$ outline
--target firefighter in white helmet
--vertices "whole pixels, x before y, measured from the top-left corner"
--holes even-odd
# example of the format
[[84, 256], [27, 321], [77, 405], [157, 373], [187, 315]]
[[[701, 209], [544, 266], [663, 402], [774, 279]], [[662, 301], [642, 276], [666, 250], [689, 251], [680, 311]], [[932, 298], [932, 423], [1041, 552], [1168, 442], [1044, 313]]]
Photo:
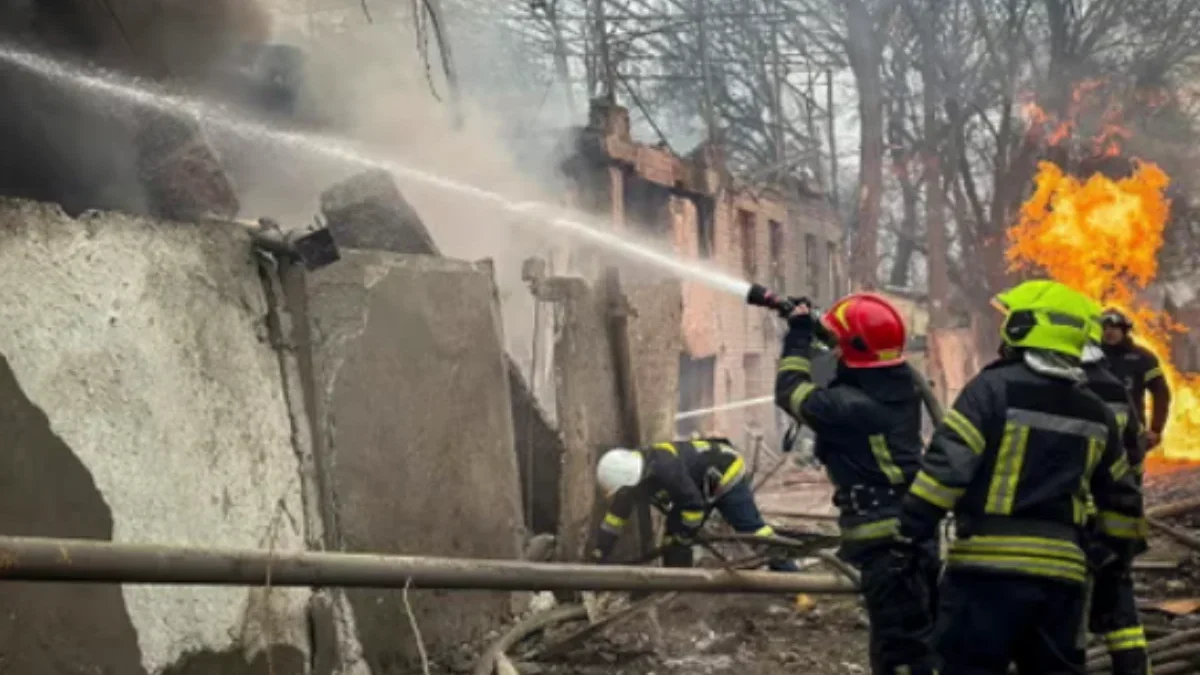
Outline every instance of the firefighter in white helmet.
[[[666, 515], [666, 549], [663, 555], [664, 565], [671, 567], [690, 567], [693, 561], [692, 542], [713, 509], [717, 510], [735, 531], [771, 537], [775, 532], [762, 518], [745, 475], [745, 461], [726, 438], [712, 437], [687, 441], [664, 442], [638, 449], [613, 448], [603, 455], [597, 468], [597, 480], [610, 501], [610, 507], [601, 524], [591, 556], [596, 563], [607, 561], [634, 506], [641, 499], [646, 499]], [[770, 562], [771, 569], [779, 571], [798, 571], [791, 559]]]

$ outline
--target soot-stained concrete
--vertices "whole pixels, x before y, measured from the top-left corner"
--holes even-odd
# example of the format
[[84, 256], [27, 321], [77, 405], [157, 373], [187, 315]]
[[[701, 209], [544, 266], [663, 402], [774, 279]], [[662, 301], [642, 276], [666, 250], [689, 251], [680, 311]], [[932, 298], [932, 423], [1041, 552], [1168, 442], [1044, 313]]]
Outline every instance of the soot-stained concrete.
[[[316, 438], [325, 478], [326, 523], [331, 525], [331, 544], [348, 551], [519, 559], [522, 523], [510, 396], [493, 281], [488, 266], [436, 258], [350, 250], [339, 264], [307, 277], [307, 308], [314, 377]], [[428, 650], [435, 655], [480, 637], [510, 618], [510, 594], [413, 591], [408, 596]], [[366, 660], [376, 675], [411, 673], [419, 655], [399, 591], [362, 590], [349, 593]]]

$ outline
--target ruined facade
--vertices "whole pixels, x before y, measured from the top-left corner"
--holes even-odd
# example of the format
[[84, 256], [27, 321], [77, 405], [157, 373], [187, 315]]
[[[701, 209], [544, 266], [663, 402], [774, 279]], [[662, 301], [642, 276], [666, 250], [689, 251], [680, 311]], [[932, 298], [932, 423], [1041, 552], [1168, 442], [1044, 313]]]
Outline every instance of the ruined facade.
[[[758, 282], [784, 294], [808, 296], [824, 307], [845, 290], [837, 218], [823, 197], [799, 187], [756, 190], [738, 187], [723, 169], [718, 154], [706, 146], [684, 159], [666, 149], [633, 141], [626, 109], [598, 102], [565, 168], [578, 185], [578, 207], [610, 217], [614, 228], [673, 249], [679, 255], [738, 278]], [[679, 411], [687, 411], [772, 395], [782, 325], [774, 315], [746, 305], [743, 298], [694, 282], [685, 282], [682, 291], [683, 348], [679, 356]], [[772, 405], [767, 403], [684, 420], [675, 433], [717, 431], [747, 445], [759, 434], [774, 443], [781, 420]]]

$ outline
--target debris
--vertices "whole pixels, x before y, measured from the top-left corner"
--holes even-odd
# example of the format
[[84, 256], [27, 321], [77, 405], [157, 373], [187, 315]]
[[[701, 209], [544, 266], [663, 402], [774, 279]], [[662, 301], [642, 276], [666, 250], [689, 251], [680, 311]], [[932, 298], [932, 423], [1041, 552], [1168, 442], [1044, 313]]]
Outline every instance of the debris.
[[1200, 598], [1187, 598], [1160, 602], [1152, 605], [1152, 608], [1175, 616], [1181, 616], [1193, 614], [1200, 610]]
[[336, 239], [347, 248], [389, 251], [399, 253], [438, 255], [439, 250], [422, 221], [397, 188], [391, 174], [383, 170], [373, 170], [358, 174], [326, 190], [320, 197], [321, 209]]
[[558, 603], [555, 595], [551, 592], [546, 591], [535, 594], [530, 603], [530, 612], [535, 614], [545, 612], [555, 607]]
[[472, 675], [491, 675], [496, 666], [497, 659], [522, 640], [530, 635], [551, 625], [568, 621], [586, 618], [586, 612], [581, 605], [565, 605], [543, 613], [532, 616], [520, 622], [489, 646], [477, 662]]
[[1178, 542], [1187, 546], [1195, 551], [1200, 552], [1200, 537], [1175, 527], [1171, 526], [1156, 518], [1148, 517], [1147, 521], [1150, 526], [1155, 528], [1170, 536]]
[[810, 611], [816, 607], [816, 602], [807, 594], [800, 593], [795, 596], [795, 605], [798, 610], [805, 612]]
[[1185, 499], [1163, 504], [1149, 509], [1145, 512], [1148, 518], [1164, 518], [1173, 517], [1185, 514], [1192, 511], [1200, 511], [1200, 497], [1193, 497]]

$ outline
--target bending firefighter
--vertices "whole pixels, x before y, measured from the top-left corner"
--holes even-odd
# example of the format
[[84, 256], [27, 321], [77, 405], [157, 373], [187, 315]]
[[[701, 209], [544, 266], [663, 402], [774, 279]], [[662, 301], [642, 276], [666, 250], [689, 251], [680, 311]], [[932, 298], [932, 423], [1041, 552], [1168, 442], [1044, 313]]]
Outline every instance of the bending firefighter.
[[[902, 673], [917, 675], [934, 672], [934, 657], [929, 646], [938, 562], [936, 539], [931, 536], [914, 546], [898, 546], [896, 540], [900, 502], [918, 470], [922, 443], [920, 435], [921, 403], [911, 371], [904, 362], [905, 328], [898, 311], [883, 298], [869, 294], [854, 294], [841, 299], [817, 322], [810, 313], [807, 301], [800, 300], [789, 322], [776, 382], [776, 403], [815, 433], [814, 452], [836, 489], [834, 503], [838, 507], [842, 544], [838, 555], [862, 571], [861, 585], [870, 623], [870, 657], [875, 675]], [[814, 331], [822, 330], [837, 341], [838, 371], [828, 388], [815, 385], [811, 377]]]
[[[935, 433], [901, 511], [901, 540], [923, 541], [933, 537], [946, 511], [955, 513], [956, 539], [950, 546], [941, 590], [935, 642], [946, 675], [1006, 674], [1014, 662], [1019, 673], [1053, 675], [1083, 672], [1085, 663], [1088, 562], [1085, 547], [1102, 542], [1125, 565], [1144, 543], [1145, 530], [1140, 495], [1111, 410], [1086, 387], [1080, 360], [1095, 313], [1090, 299], [1054, 281], [1031, 281], [998, 296], [995, 301], [1004, 312], [1001, 356], [967, 384]], [[1095, 536], [1089, 534], [1089, 494], [1097, 507]]]
[[[1118, 310], [1108, 309], [1102, 315], [1101, 320], [1103, 328], [1102, 348], [1110, 369], [1124, 384], [1132, 396], [1135, 412], [1145, 433], [1148, 449], [1152, 449], [1159, 445], [1168, 418], [1171, 399], [1171, 394], [1160, 364], [1156, 356], [1148, 350], [1134, 343], [1131, 334], [1133, 330], [1133, 322]], [[1152, 413], [1148, 425], [1146, 418], [1146, 395], [1148, 391], [1153, 397]]]
[[[1089, 625], [1092, 632], [1102, 636], [1110, 656], [1113, 675], [1149, 675], [1146, 637], [1137, 610], [1130, 561], [1111, 554], [1101, 541], [1099, 546], [1093, 546], [1093, 587], [1090, 608]], [[1101, 348], [1101, 326], [1097, 323], [1092, 326], [1092, 343], [1085, 347], [1082, 360], [1088, 386], [1114, 413], [1128, 462], [1136, 470], [1143, 462], [1146, 450], [1143, 441], [1139, 417], [1133, 411], [1135, 406], [1123, 382], [1111, 371]]]
[[[725, 438], [709, 438], [696, 440], [658, 443], [643, 449], [613, 449], [603, 455], [597, 468], [597, 479], [605, 494], [611, 498], [610, 507], [601, 524], [592, 557], [595, 562], [606, 562], [638, 500], [646, 499], [666, 515], [664, 565], [670, 567], [691, 567], [693, 562], [693, 540], [713, 510], [719, 511], [726, 522], [737, 532], [773, 536], [775, 531], [764, 522], [745, 476], [745, 461]], [[771, 569], [778, 571], [799, 571], [792, 560], [780, 560], [770, 563]]]

